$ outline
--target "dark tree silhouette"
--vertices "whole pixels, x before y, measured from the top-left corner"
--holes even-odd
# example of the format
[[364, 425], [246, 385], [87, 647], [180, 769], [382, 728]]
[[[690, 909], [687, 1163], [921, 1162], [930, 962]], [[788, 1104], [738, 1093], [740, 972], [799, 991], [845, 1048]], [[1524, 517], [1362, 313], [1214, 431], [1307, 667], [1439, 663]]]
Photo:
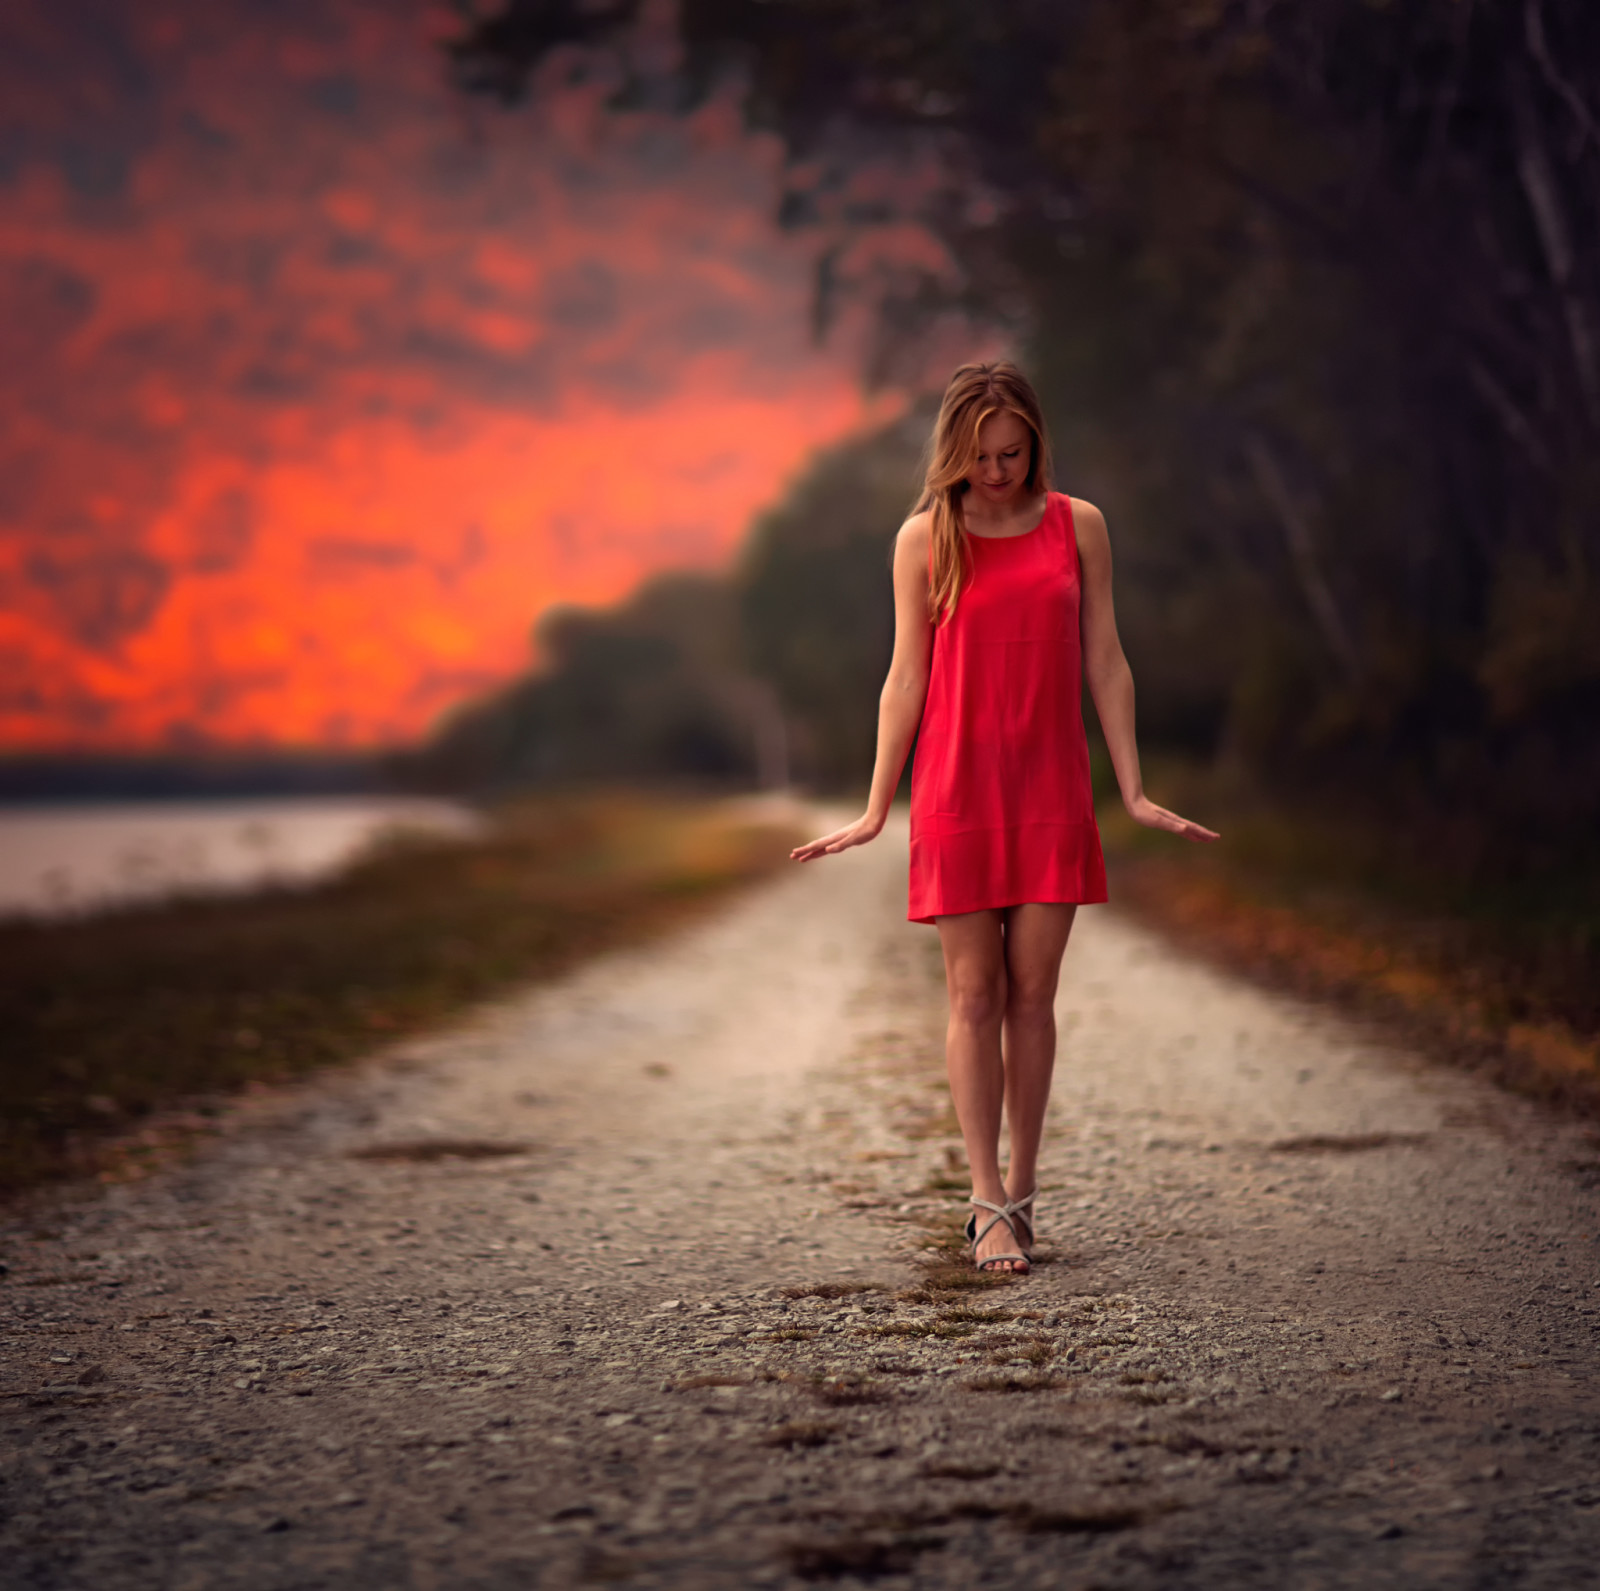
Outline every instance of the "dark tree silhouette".
[[[819, 228], [819, 298], [869, 288], [884, 326], [884, 367], [951, 305], [1011, 327], [1026, 341], [1059, 430], [1068, 483], [1111, 510], [1144, 722], [1169, 740], [1230, 757], [1281, 788], [1336, 798], [1481, 873], [1541, 867], [1593, 844], [1600, 788], [1600, 97], [1600, 10], [1582, 0], [1213, 0], [1018, 0], [996, 7], [937, 0], [682, 0], [678, 57], [638, 51], [639, 5], [512, 1], [491, 15], [469, 17], [450, 54], [461, 87], [510, 99], [603, 59], [618, 91], [688, 106], [731, 76], [743, 82], [750, 119], [778, 129], [794, 155], [782, 219]], [[945, 179], [912, 201], [961, 266], [959, 277], [861, 283], [839, 268], [843, 235], [884, 221], [883, 206], [851, 211], [850, 173], [910, 148], [937, 154]]]

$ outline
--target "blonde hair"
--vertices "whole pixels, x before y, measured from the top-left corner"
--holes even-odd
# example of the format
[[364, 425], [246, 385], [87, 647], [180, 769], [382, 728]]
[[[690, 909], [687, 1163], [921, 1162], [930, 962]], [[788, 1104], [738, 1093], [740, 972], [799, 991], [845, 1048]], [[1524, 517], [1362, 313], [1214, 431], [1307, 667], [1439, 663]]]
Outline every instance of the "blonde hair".
[[930, 619], [937, 625], [949, 621], [970, 571], [960, 504], [978, 453], [978, 434], [983, 422], [997, 414], [1014, 413], [1031, 432], [1029, 471], [1025, 483], [1030, 493], [1050, 489], [1050, 467], [1048, 445], [1039, 397], [1023, 373], [1009, 361], [963, 365], [955, 371], [945, 389], [932, 437], [922, 491], [913, 513], [930, 513], [931, 542], [928, 605]]

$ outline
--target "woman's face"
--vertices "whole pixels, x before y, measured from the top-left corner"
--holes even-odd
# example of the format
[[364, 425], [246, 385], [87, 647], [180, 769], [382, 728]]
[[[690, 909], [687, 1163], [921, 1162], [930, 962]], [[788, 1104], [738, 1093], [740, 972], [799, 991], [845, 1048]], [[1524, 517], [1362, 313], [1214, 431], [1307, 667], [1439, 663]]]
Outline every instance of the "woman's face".
[[1028, 475], [1032, 437], [1030, 429], [1015, 413], [1003, 412], [987, 417], [978, 430], [978, 456], [966, 478], [970, 489], [993, 503], [1000, 504], [1016, 496], [1022, 488]]

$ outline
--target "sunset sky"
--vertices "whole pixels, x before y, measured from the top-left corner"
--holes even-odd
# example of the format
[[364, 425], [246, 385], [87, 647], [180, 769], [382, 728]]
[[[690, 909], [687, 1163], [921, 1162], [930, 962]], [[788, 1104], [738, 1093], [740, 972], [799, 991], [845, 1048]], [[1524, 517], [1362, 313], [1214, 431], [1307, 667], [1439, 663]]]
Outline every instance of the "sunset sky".
[[552, 602], [608, 602], [663, 566], [717, 566], [813, 449], [868, 420], [848, 337], [817, 349], [807, 329], [812, 241], [783, 237], [772, 224], [779, 154], [720, 102], [687, 120], [603, 111], [600, 88], [568, 87], [509, 117], [453, 99], [432, 45], [439, 18], [397, 0], [10, 1], [0, 85], [0, 742], [9, 748], [374, 744], [417, 735], [450, 704], [526, 666], [531, 623]]

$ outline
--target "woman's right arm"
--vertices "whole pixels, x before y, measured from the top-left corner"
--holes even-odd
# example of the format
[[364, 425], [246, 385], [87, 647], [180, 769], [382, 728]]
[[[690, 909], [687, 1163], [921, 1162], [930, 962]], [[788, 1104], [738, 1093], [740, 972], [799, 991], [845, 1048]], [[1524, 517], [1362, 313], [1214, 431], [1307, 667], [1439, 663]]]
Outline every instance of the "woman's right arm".
[[907, 757], [921, 721], [929, 680], [933, 633], [927, 610], [930, 528], [928, 514], [918, 514], [901, 527], [896, 543], [893, 570], [896, 622], [893, 658], [880, 698], [876, 757], [866, 813], [844, 828], [796, 848], [791, 854], [794, 860], [807, 861], [863, 844], [875, 838], [884, 827]]

